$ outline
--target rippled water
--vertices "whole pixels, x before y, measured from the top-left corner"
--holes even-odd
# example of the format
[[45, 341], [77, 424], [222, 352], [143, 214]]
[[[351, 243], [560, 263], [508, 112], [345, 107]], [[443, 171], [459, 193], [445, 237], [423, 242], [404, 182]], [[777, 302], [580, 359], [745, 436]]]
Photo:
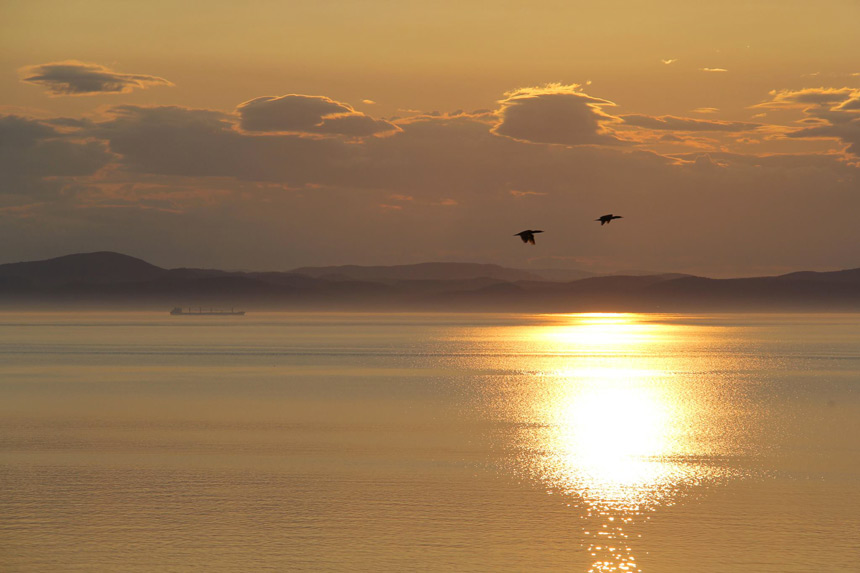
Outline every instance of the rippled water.
[[277, 314], [236, 317], [175, 317], [147, 314], [6, 314], [0, 318], [0, 570], [19, 571], [654, 571], [856, 571], [860, 558], [860, 316], [492, 315], [395, 315]]

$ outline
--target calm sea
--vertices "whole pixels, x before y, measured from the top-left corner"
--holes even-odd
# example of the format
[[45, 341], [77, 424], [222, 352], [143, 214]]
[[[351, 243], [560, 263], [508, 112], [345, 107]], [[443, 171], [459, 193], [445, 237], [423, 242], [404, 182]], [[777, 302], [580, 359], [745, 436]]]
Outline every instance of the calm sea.
[[860, 570], [860, 315], [578, 315], [250, 314], [244, 317], [171, 317], [165, 313], [5, 313], [0, 318], [0, 570], [28, 572], [313, 571], [468, 571], [823, 572]]

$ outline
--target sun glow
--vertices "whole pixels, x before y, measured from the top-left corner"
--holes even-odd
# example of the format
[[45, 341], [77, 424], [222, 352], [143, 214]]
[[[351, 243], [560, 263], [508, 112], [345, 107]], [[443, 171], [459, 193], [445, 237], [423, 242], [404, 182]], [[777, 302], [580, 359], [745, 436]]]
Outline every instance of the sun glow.
[[541, 340], [549, 345], [554, 345], [558, 351], [568, 352], [573, 348], [616, 354], [634, 350], [639, 352], [650, 343], [654, 342], [665, 328], [661, 325], [643, 322], [638, 315], [630, 314], [591, 313], [578, 315], [561, 315], [570, 322], [533, 331], [533, 337]]

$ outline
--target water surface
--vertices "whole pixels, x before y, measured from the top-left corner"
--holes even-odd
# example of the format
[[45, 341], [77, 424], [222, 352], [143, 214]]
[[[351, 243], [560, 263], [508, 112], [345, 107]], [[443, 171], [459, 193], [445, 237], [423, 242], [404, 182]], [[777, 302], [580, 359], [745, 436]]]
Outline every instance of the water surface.
[[855, 571], [860, 557], [860, 315], [425, 315], [263, 314], [240, 317], [185, 317], [128, 313], [6, 314], [0, 321], [0, 569], [14, 571], [404, 571]]

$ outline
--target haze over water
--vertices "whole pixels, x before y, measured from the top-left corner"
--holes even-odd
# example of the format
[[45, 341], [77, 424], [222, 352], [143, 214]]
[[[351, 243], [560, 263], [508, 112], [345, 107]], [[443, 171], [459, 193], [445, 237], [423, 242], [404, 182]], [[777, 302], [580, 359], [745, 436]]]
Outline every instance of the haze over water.
[[857, 315], [561, 315], [255, 314], [244, 317], [181, 317], [140, 313], [21, 313], [0, 316], [0, 567], [12, 571], [405, 571], [856, 571], [860, 555], [860, 319]]

